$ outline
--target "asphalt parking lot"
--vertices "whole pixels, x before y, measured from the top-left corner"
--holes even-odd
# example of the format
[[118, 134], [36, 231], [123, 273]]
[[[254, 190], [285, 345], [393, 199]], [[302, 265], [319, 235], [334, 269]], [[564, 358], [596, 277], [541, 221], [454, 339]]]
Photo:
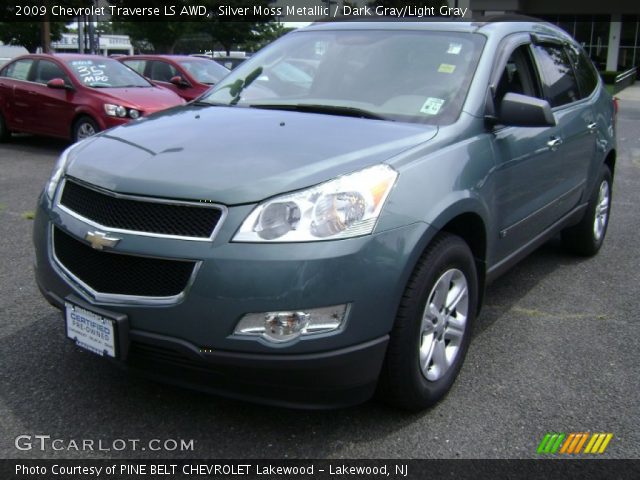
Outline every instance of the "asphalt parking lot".
[[[40, 297], [32, 275], [31, 215], [37, 196], [65, 142], [27, 136], [15, 137], [11, 143], [0, 145], [0, 431], [0, 458], [163, 458], [172, 457], [223, 458], [536, 458], [536, 447], [546, 432], [610, 432], [614, 435], [604, 456], [608, 458], [640, 458], [640, 317], [640, 239], [640, 86], [624, 94], [618, 119], [618, 156], [611, 223], [603, 251], [592, 260], [567, 256], [554, 239], [491, 286], [462, 372], [449, 396], [434, 408], [419, 414], [408, 414], [371, 402], [354, 408], [327, 412], [293, 411], [232, 401], [170, 387], [128, 375], [90, 353], [84, 353], [64, 338], [62, 316]], [[140, 439], [142, 446], [150, 439], [194, 439], [193, 452], [139, 450], [79, 452], [72, 450], [17, 450], [13, 439], [24, 434], [71, 440], [94, 439], [110, 446], [114, 439]]]

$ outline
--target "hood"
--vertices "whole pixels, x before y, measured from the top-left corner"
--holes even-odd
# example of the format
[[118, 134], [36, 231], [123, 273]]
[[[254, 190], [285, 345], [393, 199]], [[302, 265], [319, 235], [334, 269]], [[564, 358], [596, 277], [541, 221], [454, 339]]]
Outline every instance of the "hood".
[[437, 132], [437, 127], [321, 114], [236, 107], [201, 107], [189, 105], [172, 109], [104, 132], [80, 144], [72, 153], [67, 169], [68, 175], [116, 192], [177, 199], [206, 200], [231, 205], [257, 202], [272, 196], [317, 184], [343, 174], [382, 162], [406, 149], [433, 138]]
[[106, 102], [123, 105], [130, 108], [134, 108], [143, 112], [146, 114], [155, 112], [186, 103], [183, 99], [173, 92], [167, 89], [159, 87], [145, 87], [143, 88], [118, 88], [100, 89], [99, 92]]

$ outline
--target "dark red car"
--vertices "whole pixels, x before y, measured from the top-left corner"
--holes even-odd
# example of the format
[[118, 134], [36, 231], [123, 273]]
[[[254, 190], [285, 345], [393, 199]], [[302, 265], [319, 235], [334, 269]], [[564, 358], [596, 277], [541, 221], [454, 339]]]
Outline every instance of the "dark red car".
[[43, 54], [20, 56], [0, 69], [0, 140], [6, 140], [12, 132], [23, 132], [71, 139], [77, 141], [92, 135], [99, 131], [126, 123], [141, 116], [185, 103], [183, 99], [166, 89], [157, 86], [115, 60], [103, 56], [74, 54]]
[[229, 70], [216, 62], [209, 59], [190, 56], [176, 55], [138, 55], [117, 58], [117, 59], [158, 85], [171, 89], [187, 101], [197, 98], [228, 74]]

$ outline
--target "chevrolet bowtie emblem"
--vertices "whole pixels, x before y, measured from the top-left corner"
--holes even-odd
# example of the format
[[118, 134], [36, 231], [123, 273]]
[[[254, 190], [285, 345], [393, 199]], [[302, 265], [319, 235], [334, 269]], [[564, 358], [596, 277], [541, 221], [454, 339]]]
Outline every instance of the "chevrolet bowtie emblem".
[[120, 238], [110, 237], [105, 233], [98, 231], [90, 231], [85, 235], [85, 239], [89, 242], [94, 249], [99, 250], [103, 250], [104, 247], [114, 247], [120, 240]]

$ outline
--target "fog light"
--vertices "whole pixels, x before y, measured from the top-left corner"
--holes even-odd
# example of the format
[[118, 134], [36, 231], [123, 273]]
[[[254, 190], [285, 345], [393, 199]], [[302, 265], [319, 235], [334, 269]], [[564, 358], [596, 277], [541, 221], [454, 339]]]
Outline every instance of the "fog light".
[[252, 336], [261, 337], [271, 342], [280, 343], [294, 340], [302, 336], [324, 333], [339, 329], [344, 321], [346, 315], [347, 305], [339, 305], [328, 307], [296, 311], [286, 311], [255, 313], [251, 313], [244, 315], [235, 328], [234, 334], [240, 336]]

